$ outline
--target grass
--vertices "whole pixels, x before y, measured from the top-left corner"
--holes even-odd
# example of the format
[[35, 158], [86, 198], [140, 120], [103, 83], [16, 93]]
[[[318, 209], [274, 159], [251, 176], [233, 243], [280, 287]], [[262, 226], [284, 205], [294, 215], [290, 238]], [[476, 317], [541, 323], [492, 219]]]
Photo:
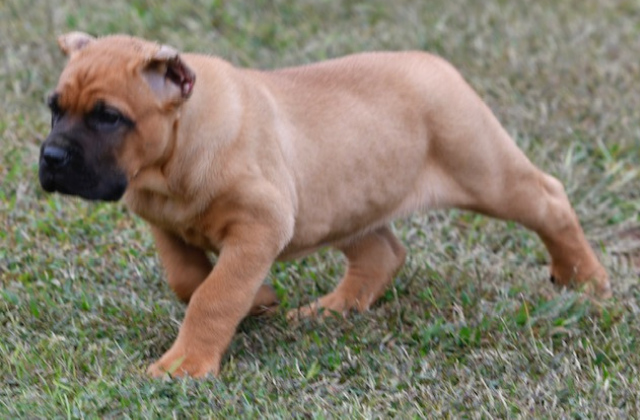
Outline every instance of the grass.
[[[640, 289], [638, 281], [640, 206], [640, 95], [639, 91], [640, 7], [635, 0], [497, 1], [363, 1], [281, 0], [246, 2], [215, 0], [62, 1], [4, 0], [0, 5], [0, 361], [0, 418], [214, 418], [301, 417], [307, 418], [458, 417], [634, 418], [640, 415]], [[84, 30], [96, 34], [123, 32], [156, 39], [182, 49], [217, 54], [239, 65], [266, 68], [303, 63], [363, 50], [386, 49], [424, 49], [442, 55], [455, 64], [489, 104], [519, 145], [537, 165], [563, 180], [586, 231], [612, 275], [614, 298], [606, 303], [591, 303], [576, 292], [555, 290], [546, 280], [546, 255], [538, 238], [516, 225], [457, 211], [428, 213], [397, 222], [395, 228], [410, 248], [409, 261], [383, 299], [369, 312], [344, 319], [289, 325], [284, 316], [244, 320], [226, 356], [219, 379], [159, 381], [146, 379], [145, 367], [169, 348], [185, 310], [165, 285], [152, 241], [144, 223], [119, 204], [95, 204], [42, 192], [37, 181], [37, 149], [48, 131], [49, 117], [44, 101], [65, 62], [55, 43], [55, 35], [72, 30]], [[342, 270], [341, 256], [327, 251], [293, 263], [275, 265], [269, 278], [287, 310], [331, 290]]]

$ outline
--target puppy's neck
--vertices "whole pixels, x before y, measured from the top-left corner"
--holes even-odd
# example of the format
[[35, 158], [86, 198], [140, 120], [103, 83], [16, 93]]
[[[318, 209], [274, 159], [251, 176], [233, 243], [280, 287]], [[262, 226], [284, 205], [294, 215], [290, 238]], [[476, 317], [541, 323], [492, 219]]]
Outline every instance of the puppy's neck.
[[139, 191], [156, 194], [169, 198], [174, 196], [169, 187], [167, 180], [160, 167], [148, 168], [140, 169], [132, 178], [129, 182], [129, 188], [132, 192]]

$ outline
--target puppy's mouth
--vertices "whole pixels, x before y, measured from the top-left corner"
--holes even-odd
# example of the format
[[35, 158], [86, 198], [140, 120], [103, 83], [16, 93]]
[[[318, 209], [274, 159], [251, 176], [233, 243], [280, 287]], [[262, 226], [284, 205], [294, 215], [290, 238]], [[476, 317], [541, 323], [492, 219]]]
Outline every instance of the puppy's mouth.
[[42, 189], [48, 193], [52, 193], [56, 191], [55, 174], [43, 171], [41, 167], [39, 174], [39, 178]]
[[128, 184], [125, 175], [118, 173], [110, 174], [110, 176], [100, 179], [95, 177], [52, 170], [41, 164], [39, 174], [40, 183], [43, 189], [49, 193], [57, 192], [66, 195], [77, 196], [87, 200], [96, 201], [117, 201], [122, 198], [126, 190]]
[[118, 182], [111, 185], [107, 188], [98, 186], [94, 188], [84, 188], [70, 187], [63, 182], [55, 182], [56, 174], [41, 177], [41, 185], [44, 190], [49, 193], [55, 192], [66, 195], [77, 196], [86, 200], [97, 201], [117, 201], [121, 199], [125, 192], [127, 187], [127, 182]]

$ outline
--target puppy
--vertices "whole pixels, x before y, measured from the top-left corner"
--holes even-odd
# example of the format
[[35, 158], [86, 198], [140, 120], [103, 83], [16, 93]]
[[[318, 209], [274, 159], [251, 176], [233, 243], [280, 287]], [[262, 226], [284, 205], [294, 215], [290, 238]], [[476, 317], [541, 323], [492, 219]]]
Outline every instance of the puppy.
[[[127, 36], [94, 37], [76, 32], [59, 37], [59, 45], [70, 58], [49, 101], [53, 127], [41, 150], [39, 177], [43, 188], [92, 200], [124, 200], [131, 210], [149, 222], [170, 287], [189, 305], [175, 344], [147, 370], [153, 377], [165, 374], [200, 376], [219, 373], [220, 361], [241, 319], [253, 310], [276, 303], [273, 291], [262, 284], [273, 262], [299, 257], [329, 245], [343, 251], [349, 263], [345, 275], [334, 291], [296, 312], [303, 316], [316, 314], [321, 309], [342, 313], [366, 310], [381, 296], [405, 261], [406, 250], [390, 229], [390, 221], [420, 209], [461, 208], [517, 222], [537, 233], [551, 254], [551, 280], [561, 285], [576, 284], [603, 298], [611, 294], [608, 276], [589, 246], [560, 182], [537, 169], [521, 152], [484, 103], [448, 62], [423, 52], [383, 52], [359, 54], [306, 66], [270, 71], [242, 70], [216, 57], [179, 53], [170, 47]], [[218, 254], [213, 268], [207, 252]]]

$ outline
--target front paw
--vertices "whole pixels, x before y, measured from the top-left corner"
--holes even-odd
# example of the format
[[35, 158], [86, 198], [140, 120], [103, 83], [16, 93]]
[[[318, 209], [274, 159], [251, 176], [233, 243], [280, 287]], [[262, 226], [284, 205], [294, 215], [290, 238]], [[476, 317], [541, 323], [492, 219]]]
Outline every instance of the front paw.
[[220, 364], [215, 358], [210, 357], [204, 357], [192, 351], [185, 351], [183, 346], [175, 345], [158, 360], [147, 368], [147, 374], [152, 377], [158, 378], [167, 376], [176, 377], [190, 376], [194, 378], [200, 378], [210, 374], [217, 376], [219, 372]]

